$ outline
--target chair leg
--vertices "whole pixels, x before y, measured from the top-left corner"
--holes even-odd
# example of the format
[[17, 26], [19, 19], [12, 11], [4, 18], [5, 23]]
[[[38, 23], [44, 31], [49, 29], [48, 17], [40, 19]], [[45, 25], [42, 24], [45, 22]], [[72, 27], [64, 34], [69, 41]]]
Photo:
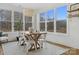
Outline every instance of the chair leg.
[[47, 48], [46, 45], [46, 40], [44, 40], [44, 44], [45, 48]]
[[21, 45], [21, 42], [19, 41], [18, 40], [17, 45]]
[[43, 48], [43, 41], [39, 41], [40, 43], [40, 48]]
[[26, 53], [27, 55], [28, 53], [28, 49], [29, 51], [28, 46], [28, 44], [26, 44], [25, 46], [24, 44], [24, 49]]
[[43, 41], [41, 41], [41, 48], [43, 48]]
[[19, 43], [19, 41], [17, 41], [17, 46]]

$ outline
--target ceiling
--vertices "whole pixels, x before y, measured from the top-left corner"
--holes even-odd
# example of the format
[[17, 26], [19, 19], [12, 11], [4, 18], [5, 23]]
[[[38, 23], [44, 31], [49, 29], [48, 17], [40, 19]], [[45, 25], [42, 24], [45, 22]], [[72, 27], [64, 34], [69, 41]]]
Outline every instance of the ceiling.
[[37, 9], [41, 9], [52, 8], [57, 7], [62, 5], [66, 5], [66, 3], [13, 3], [13, 5], [18, 6], [24, 8]]

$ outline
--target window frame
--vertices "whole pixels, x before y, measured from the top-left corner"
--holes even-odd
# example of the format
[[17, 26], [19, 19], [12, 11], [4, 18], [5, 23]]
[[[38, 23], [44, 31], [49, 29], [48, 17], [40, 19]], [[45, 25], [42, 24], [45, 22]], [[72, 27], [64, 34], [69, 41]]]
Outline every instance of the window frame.
[[[51, 32], [47, 31], [47, 17], [45, 17], [46, 21], [45, 19], [45, 32], [54, 34], [61, 35], [68, 35], [68, 30], [69, 32], [68, 28], [69, 30], [69, 24], [68, 15], [67, 13], [66, 24], [66, 33], [58, 32], [56, 32], [56, 18], [55, 20], [56, 14], [56, 9], [55, 11], [56, 8], [53, 8], [54, 12], [54, 32]], [[39, 31], [40, 29], [40, 13], [43, 13], [43, 11], [41, 12], [39, 12]], [[63, 5], [66, 6], [67, 6], [67, 11], [68, 9], [68, 5]], [[62, 7], [64, 6], [60, 6], [57, 8], [61, 7]], [[46, 11], [48, 11], [47, 9]]]

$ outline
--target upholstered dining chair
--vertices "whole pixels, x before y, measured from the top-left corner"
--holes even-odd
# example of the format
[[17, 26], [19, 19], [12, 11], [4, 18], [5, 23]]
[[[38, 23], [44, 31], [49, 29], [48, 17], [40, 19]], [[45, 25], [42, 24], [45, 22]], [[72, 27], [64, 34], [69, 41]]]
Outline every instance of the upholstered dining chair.
[[17, 39], [18, 42], [17, 45], [22, 46], [24, 47], [24, 51], [25, 51], [27, 55], [28, 53], [28, 52], [30, 45], [29, 41], [27, 37], [28, 36], [21, 35], [23, 36], [18, 36]]
[[19, 33], [17, 37], [16, 36], [18, 43], [16, 44], [23, 45], [24, 44], [24, 40], [23, 33]]
[[[46, 45], [46, 34], [42, 34], [39, 39], [40, 40], [38, 40], [40, 44], [40, 48], [43, 48], [43, 44], [45, 47]], [[45, 45], [44, 44], [45, 42]]]

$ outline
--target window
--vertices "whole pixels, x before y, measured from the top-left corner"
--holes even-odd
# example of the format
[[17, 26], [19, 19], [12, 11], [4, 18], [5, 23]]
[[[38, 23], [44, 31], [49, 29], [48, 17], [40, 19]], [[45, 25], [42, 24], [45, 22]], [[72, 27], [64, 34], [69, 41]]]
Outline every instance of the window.
[[67, 23], [67, 6], [63, 6], [63, 7], [56, 8], [56, 32], [65, 33], [66, 33]]
[[14, 30], [17, 31], [22, 31], [23, 29], [23, 17], [22, 13], [18, 12], [14, 12]]
[[[50, 10], [45, 13], [41, 13], [40, 16], [40, 31], [45, 31], [45, 28], [48, 32], [52, 32], [56, 31], [58, 33], [66, 33], [67, 29], [67, 5], [63, 6]], [[55, 31], [54, 27], [55, 28], [57, 29]], [[55, 25], [56, 25], [57, 26], [55, 26]]]
[[26, 16], [25, 17], [25, 30], [28, 31], [28, 28], [31, 27], [32, 27], [32, 17]]
[[47, 13], [47, 31], [50, 32], [54, 32], [54, 10], [49, 10]]
[[11, 27], [12, 23], [11, 25], [11, 11], [7, 10], [0, 9], [0, 31], [2, 31], [7, 32], [12, 30]]
[[41, 13], [40, 16], [40, 31], [45, 31], [45, 13]]

